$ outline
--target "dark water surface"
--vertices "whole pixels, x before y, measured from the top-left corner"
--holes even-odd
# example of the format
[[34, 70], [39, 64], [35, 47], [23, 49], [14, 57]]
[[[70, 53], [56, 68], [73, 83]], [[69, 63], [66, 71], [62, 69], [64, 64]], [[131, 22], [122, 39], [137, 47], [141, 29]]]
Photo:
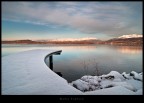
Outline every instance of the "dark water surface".
[[[63, 77], [64, 78], [70, 82], [77, 79], [81, 78], [84, 75], [97, 75], [97, 69], [99, 73], [100, 74], [106, 74], [113, 70], [113, 71], [117, 71], [121, 73], [123, 72], [127, 72], [128, 73], [132, 71], [141, 72], [142, 70], [143, 65], [142, 64], [142, 56], [143, 50], [142, 52], [142, 47], [136, 46], [119, 46], [99, 45], [35, 45], [17, 45], [12, 44], [8, 45], [9, 44], [3, 44], [2, 47], [2, 56], [4, 56], [8, 55], [22, 51], [30, 50], [35, 49], [49, 49], [62, 50], [62, 51], [61, 55], [54, 55], [53, 57], [54, 67], [54, 71], [62, 73]], [[49, 58], [47, 61], [47, 65], [49, 62]]]

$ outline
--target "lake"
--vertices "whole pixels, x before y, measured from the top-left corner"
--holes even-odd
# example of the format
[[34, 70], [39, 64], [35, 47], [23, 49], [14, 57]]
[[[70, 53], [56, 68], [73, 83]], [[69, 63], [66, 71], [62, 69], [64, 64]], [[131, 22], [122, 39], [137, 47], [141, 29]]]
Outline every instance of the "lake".
[[[2, 44], [2, 57], [5, 56], [22, 51], [37, 49], [47, 49], [62, 50], [62, 51], [61, 55], [54, 55], [53, 58], [54, 65], [53, 67], [55, 72], [61, 72], [63, 78], [64, 78], [69, 82], [73, 81], [80, 78], [84, 75], [98, 75], [106, 74], [113, 70], [113, 71], [117, 71], [121, 73], [124, 72], [128, 73], [132, 71], [141, 72], [143, 67], [142, 62], [142, 56], [143, 50], [142, 52], [142, 47], [136, 46], [121, 46], [101, 45], [59, 45], [39, 44], [34, 44], [30, 45], [24, 44]], [[47, 60], [47, 65], [49, 61], [50, 60]]]

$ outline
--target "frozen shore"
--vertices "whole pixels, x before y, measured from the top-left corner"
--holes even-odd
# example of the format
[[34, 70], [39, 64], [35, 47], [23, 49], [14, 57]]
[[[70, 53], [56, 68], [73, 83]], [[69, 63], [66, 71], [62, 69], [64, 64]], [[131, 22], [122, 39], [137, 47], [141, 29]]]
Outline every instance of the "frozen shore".
[[[80, 90], [86, 94], [96, 93], [101, 94], [102, 91], [102, 95], [105, 91], [108, 91], [104, 94], [113, 94], [113, 92], [114, 90], [115, 93], [114, 94], [117, 94], [116, 92], [118, 91], [121, 91], [121, 93], [119, 92], [118, 94], [125, 94], [129, 93], [128, 94], [130, 93], [126, 91], [131, 91], [135, 93], [136, 94], [142, 94], [142, 73], [138, 73], [134, 71], [133, 71], [128, 74], [127, 75], [124, 71], [121, 75], [119, 72], [115, 71], [111, 71], [109, 74], [98, 76], [94, 76], [86, 75], [77, 80], [76, 80], [69, 84], [76, 88]], [[114, 89], [115, 89], [116, 89], [115, 92]]]
[[[2, 57], [2, 95], [116, 95], [142, 95], [142, 72], [141, 74], [137, 74], [137, 73], [133, 71], [133, 75], [135, 75], [135, 78], [133, 79], [128, 75], [130, 74], [123, 73], [123, 76], [124, 74], [126, 78], [122, 76], [124, 78], [121, 82], [125, 82], [125, 87], [124, 84], [120, 84], [120, 79], [117, 78], [114, 82], [119, 82], [119, 84], [117, 83], [110, 84], [114, 87], [109, 88], [97, 89], [98, 90], [94, 89], [94, 91], [91, 91], [83, 92], [77, 89], [70, 84], [63, 78], [59, 76], [55, 73], [45, 64], [44, 59], [47, 55], [53, 52], [58, 51], [56, 50], [50, 50], [36, 49], [38, 50], [33, 50], [21, 52], [7, 56]], [[104, 78], [103, 84], [104, 84], [108, 83]], [[86, 80], [84, 76], [82, 81]], [[125, 79], [129, 77], [131, 79]], [[80, 83], [77, 84], [80, 86]], [[74, 80], [73, 85], [75, 82]]]

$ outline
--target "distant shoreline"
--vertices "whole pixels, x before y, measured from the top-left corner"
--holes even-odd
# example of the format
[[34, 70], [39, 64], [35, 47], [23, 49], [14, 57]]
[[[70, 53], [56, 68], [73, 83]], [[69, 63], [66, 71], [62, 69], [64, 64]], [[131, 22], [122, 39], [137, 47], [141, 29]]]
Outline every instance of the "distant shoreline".
[[84, 44], [89, 45], [91, 44], [96, 45], [100, 45], [98, 44], [103, 45], [115, 45], [130, 46], [142, 46], [143, 44], [143, 38], [141, 37], [137, 38], [123, 38], [125, 39], [120, 38], [116, 38], [108, 40], [103, 41], [101, 40], [87, 40], [71, 41], [41, 41], [25, 40], [19, 40], [7, 41], [9, 40], [5, 41], [7, 40], [0, 42], [3, 44], [51, 44], [55, 45], [57, 44], [61, 45], [65, 44], [63, 45], [68, 44], [77, 44], [86, 45]]
[[63, 46], [89, 46], [100, 45], [104, 45], [117, 46], [143, 46], [143, 44], [123, 44], [125, 43], [121, 44], [82, 44], [78, 43], [80, 44], [76, 43], [70, 43], [72, 44], [68, 43], [70, 44], [62, 43], [2, 43], [2, 45], [6, 44], [11, 45], [49, 45], [58, 46], [56, 45]]

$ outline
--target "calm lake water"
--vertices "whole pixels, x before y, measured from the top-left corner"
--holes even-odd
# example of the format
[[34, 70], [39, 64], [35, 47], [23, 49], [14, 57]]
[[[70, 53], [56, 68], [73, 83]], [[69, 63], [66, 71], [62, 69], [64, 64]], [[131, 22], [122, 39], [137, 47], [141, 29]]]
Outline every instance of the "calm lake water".
[[[127, 72], [128, 73], [132, 71], [141, 72], [143, 67], [142, 62], [142, 56], [143, 54], [142, 47], [134, 46], [122, 46], [94, 45], [48, 45], [36, 45], [38, 44], [32, 45], [23, 45], [13, 44], [7, 45], [9, 44], [3, 44], [2, 47], [2, 57], [5, 56], [22, 51], [30, 50], [35, 49], [49, 49], [62, 50], [62, 51], [61, 55], [54, 55], [53, 57], [54, 71], [63, 73], [62, 74], [64, 79], [65, 78], [68, 82], [70, 82], [80, 78], [84, 75], [96, 75], [96, 68], [98, 68], [99, 75], [100, 74], [106, 74], [113, 70], [113, 71], [117, 71], [121, 73], [123, 72]], [[47, 59], [47, 63], [49, 62]]]

